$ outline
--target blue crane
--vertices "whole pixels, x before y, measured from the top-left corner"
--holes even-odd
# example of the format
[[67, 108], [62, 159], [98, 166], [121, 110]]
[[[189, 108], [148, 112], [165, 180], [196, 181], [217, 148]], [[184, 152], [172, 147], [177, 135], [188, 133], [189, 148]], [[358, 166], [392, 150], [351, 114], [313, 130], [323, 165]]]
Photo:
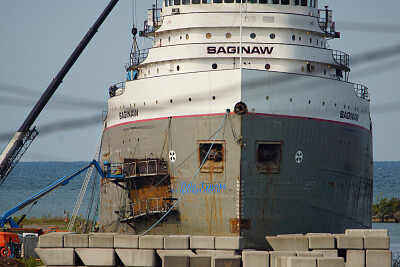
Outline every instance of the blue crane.
[[0, 216], [0, 227], [3, 228], [7, 222], [10, 224], [11, 228], [21, 228], [11, 217], [12, 215], [28, 206], [29, 205], [36, 202], [38, 200], [61, 186], [67, 185], [69, 181], [93, 165], [103, 178], [106, 178], [99, 164], [96, 160], [92, 160], [92, 161], [82, 168], [60, 179], [44, 189], [29, 198], [8, 211], [1, 215]]

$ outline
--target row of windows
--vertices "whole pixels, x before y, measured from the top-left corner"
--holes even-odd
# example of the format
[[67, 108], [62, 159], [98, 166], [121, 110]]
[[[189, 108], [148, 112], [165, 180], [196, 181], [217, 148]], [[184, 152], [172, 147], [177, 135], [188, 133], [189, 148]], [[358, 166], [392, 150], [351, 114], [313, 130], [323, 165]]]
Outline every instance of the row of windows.
[[[316, 3], [317, 0], [247, 0], [247, 3], [273, 4], [289, 5], [300, 6], [306, 6], [313, 7], [315, 8], [317, 4]], [[246, 0], [165, 0], [165, 6], [175, 6], [180, 5], [201, 4], [222, 3], [240, 3], [241, 1], [246, 4]]]

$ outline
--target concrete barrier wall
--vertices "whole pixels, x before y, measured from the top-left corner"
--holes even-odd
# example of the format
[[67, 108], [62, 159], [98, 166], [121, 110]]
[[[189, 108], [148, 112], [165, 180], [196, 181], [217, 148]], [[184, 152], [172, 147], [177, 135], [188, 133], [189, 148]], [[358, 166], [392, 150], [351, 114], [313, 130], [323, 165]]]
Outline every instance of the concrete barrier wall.
[[203, 236], [175, 235], [152, 235], [142, 236], [125, 234], [107, 233], [82, 234], [66, 233], [52, 233], [40, 236], [36, 252], [45, 264], [49, 266], [130, 266], [161, 267], [216, 267], [220, 266], [255, 267], [376, 267], [391, 267], [392, 255], [389, 249], [389, 238], [386, 230], [346, 230], [345, 234], [311, 233], [305, 235], [297, 234], [270, 236], [265, 237], [267, 243], [273, 249], [269, 251], [258, 251], [250, 249], [244, 249], [243, 237]]

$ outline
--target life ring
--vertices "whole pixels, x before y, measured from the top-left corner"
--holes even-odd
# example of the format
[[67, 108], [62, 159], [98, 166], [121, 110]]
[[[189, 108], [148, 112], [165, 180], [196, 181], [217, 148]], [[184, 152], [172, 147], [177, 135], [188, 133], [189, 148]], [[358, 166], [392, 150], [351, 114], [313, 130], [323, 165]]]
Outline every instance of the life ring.
[[10, 257], [11, 253], [11, 251], [9, 247], [4, 247], [2, 250], [1, 248], [0, 255], [7, 258]]
[[235, 106], [234, 108], [234, 112], [238, 115], [242, 115], [246, 114], [248, 110], [246, 104], [242, 102], [238, 102]]

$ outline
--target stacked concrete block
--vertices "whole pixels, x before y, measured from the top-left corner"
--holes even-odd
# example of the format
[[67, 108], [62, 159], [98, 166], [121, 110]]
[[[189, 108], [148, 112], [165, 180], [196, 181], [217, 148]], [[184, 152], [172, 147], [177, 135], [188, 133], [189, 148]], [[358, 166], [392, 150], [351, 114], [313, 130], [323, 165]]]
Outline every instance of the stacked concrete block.
[[366, 253], [366, 267], [391, 267], [392, 265], [392, 254], [390, 250], [367, 250]]
[[125, 265], [123, 266], [151, 267], [155, 267], [160, 265], [160, 264], [155, 251], [154, 250], [136, 249], [120, 249], [116, 248], [115, 251], [118, 256], [123, 264]]
[[188, 255], [165, 255], [162, 265], [164, 267], [190, 267], [190, 259]]
[[336, 234], [334, 235], [335, 237], [338, 250], [339, 249], [352, 250], [356, 249], [360, 250], [364, 249], [364, 244], [363, 237], [361, 236], [353, 236], [342, 234]]
[[121, 234], [114, 236], [114, 248], [115, 248], [124, 249], [122, 248], [131, 249], [138, 249], [139, 247], [139, 235]]
[[269, 267], [270, 256], [268, 251], [243, 251], [242, 253], [242, 257], [243, 267]]
[[308, 251], [309, 249], [309, 240], [306, 236], [299, 234], [291, 234], [289, 235], [267, 236], [266, 237], [267, 242], [271, 246], [274, 251]]
[[142, 249], [164, 249], [164, 241], [165, 235], [147, 235], [143, 236], [140, 236], [139, 239], [139, 248]]
[[240, 267], [241, 265], [241, 256], [226, 256], [218, 255], [212, 257], [211, 266], [214, 267], [228, 267], [226, 266], [233, 267]]
[[316, 252], [322, 253], [323, 256], [321, 257], [338, 257], [338, 250], [336, 249], [333, 249], [329, 250], [312, 250]]
[[191, 236], [190, 239], [190, 248], [195, 250], [199, 249], [214, 250], [215, 248], [215, 236]]
[[344, 258], [338, 257], [323, 257], [321, 258], [317, 258], [317, 266], [320, 267], [345, 267]]
[[190, 267], [211, 267], [211, 262], [212, 256], [208, 255], [191, 255], [190, 258]]
[[63, 241], [65, 249], [66, 248], [88, 248], [89, 246], [89, 235], [87, 234], [67, 234], [69, 235], [65, 235]]
[[218, 236], [216, 237], [215, 238], [215, 249], [218, 250], [240, 250], [244, 248], [244, 238], [242, 237], [230, 237]]
[[63, 248], [64, 246], [64, 236], [69, 234], [73, 234], [70, 232], [53, 232], [55, 233], [50, 233], [45, 235], [41, 235], [39, 238], [38, 247], [41, 248]]
[[114, 236], [118, 234], [114, 233], [95, 233], [89, 235], [89, 247], [92, 248], [114, 248]]
[[287, 260], [287, 266], [290, 267], [317, 267], [317, 262], [316, 258], [312, 257], [288, 257]]
[[165, 256], [168, 255], [180, 255], [189, 256], [196, 255], [191, 251], [193, 250], [156, 250], [157, 254], [163, 262]]
[[75, 265], [77, 261], [74, 249], [72, 248], [36, 248], [35, 251], [46, 266], [73, 266]]
[[335, 239], [333, 235], [329, 233], [309, 233], [305, 236], [307, 236], [309, 240], [309, 247], [311, 250], [320, 249], [335, 249]]
[[270, 267], [280, 267], [281, 263], [282, 257], [296, 256], [296, 252], [292, 251], [271, 251], [269, 252], [270, 256]]
[[240, 253], [239, 251], [233, 250], [196, 250], [196, 254], [199, 255], [201, 255], [208, 256], [206, 255], [213, 256], [219, 255], [224, 256], [230, 256], [239, 255]]
[[112, 248], [106, 249], [108, 248], [76, 248], [75, 251], [86, 267], [87, 266], [115, 266], [116, 264], [116, 259], [115, 250]]
[[171, 236], [166, 236], [164, 239], [164, 249], [170, 249], [174, 250], [181, 249], [186, 250], [190, 248], [190, 236], [188, 235], [169, 235]]

